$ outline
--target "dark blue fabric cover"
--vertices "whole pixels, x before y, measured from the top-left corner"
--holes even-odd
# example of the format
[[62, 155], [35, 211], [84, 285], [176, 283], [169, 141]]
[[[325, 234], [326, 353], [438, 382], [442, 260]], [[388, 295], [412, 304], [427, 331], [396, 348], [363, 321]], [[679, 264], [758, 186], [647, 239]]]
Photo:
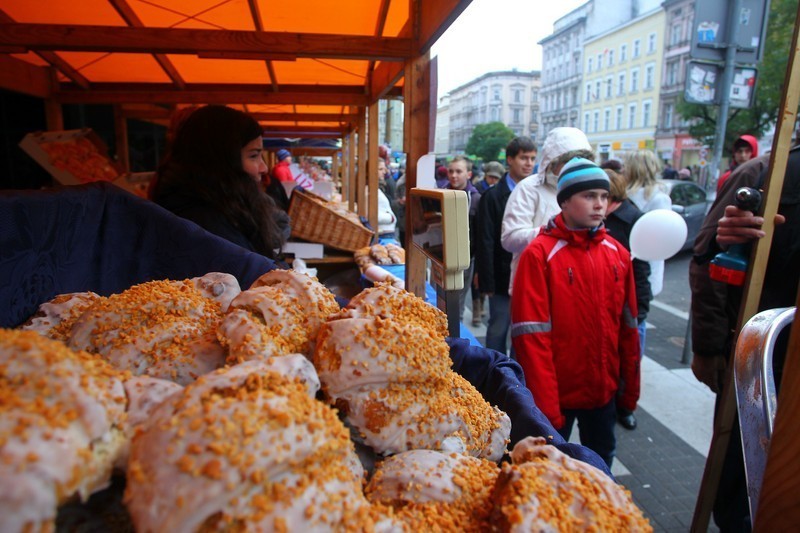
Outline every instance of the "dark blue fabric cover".
[[15, 327], [27, 320], [41, 304], [59, 294], [91, 290], [105, 296], [120, 292], [135, 284], [157, 279], [183, 279], [202, 275], [213, 271], [231, 273], [245, 289], [260, 275], [277, 267], [270, 259], [248, 251], [208, 232], [193, 223], [178, 217], [153, 203], [130, 194], [107, 182], [43, 191], [0, 191], [0, 327]]
[[506, 412], [512, 421], [512, 428], [509, 449], [526, 436], [541, 436], [565, 454], [592, 465], [611, 476], [610, 472], [605, 463], [595, 452], [583, 446], [565, 441], [536, 406], [532, 394], [524, 385], [523, 371], [520, 365], [506, 355], [493, 350], [471, 345], [468, 340], [459, 338], [447, 338], [450, 348], [450, 356], [453, 362], [453, 369], [474, 385], [487, 401]]

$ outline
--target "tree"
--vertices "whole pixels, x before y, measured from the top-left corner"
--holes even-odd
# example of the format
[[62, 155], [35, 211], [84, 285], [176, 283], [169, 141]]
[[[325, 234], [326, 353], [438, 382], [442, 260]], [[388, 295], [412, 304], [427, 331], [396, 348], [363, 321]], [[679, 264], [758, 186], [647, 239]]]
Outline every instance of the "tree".
[[[739, 135], [748, 134], [761, 137], [767, 129], [777, 121], [787, 66], [787, 50], [790, 49], [793, 27], [789, 22], [794, 20], [797, 12], [798, 0], [771, 0], [767, 30], [762, 61], [758, 65], [758, 70], [754, 103], [750, 109], [731, 109], [728, 117], [723, 154], [729, 153], [734, 141]], [[713, 145], [719, 107], [687, 103], [681, 98], [676, 110], [684, 119], [691, 122], [689, 132], [691, 136], [704, 144]]]
[[509, 142], [515, 137], [515, 133], [501, 122], [492, 122], [475, 126], [469, 139], [466, 148], [467, 153], [481, 158], [485, 162], [497, 160], [500, 150], [506, 147]]

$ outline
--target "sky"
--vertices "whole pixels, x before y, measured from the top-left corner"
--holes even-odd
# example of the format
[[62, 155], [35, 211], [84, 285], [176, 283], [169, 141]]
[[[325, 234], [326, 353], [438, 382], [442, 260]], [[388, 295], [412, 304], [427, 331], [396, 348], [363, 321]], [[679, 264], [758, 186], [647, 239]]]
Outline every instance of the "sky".
[[529, 71], [542, 69], [542, 47], [536, 43], [553, 32], [553, 22], [583, 4], [587, 0], [473, 0], [470, 4], [432, 47], [431, 57], [438, 56], [438, 93], [440, 97], [455, 88], [490, 71], [518, 69]]

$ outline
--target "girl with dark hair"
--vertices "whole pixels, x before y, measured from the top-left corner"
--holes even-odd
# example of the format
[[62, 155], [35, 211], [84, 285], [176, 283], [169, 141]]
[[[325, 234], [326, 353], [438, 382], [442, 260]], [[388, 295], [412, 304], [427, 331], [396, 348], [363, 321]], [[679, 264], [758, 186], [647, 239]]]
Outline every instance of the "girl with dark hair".
[[261, 192], [259, 185], [262, 173], [267, 170], [262, 158], [262, 130], [257, 121], [245, 113], [223, 106], [205, 106], [193, 112], [179, 129], [167, 154], [158, 171], [158, 179], [153, 192], [153, 201], [177, 215], [196, 223], [208, 231], [250, 250], [274, 259], [289, 233], [288, 215], [278, 209], [271, 198]]

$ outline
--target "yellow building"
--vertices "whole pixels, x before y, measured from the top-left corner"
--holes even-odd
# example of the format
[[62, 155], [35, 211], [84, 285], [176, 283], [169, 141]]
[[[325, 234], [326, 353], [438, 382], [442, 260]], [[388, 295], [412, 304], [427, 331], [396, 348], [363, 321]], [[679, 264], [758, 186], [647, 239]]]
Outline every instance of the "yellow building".
[[621, 158], [628, 152], [643, 149], [654, 149], [656, 124], [658, 117], [665, 20], [664, 10], [660, 7], [608, 31], [585, 39], [583, 52], [584, 68], [580, 125], [596, 152], [598, 163], [612, 158]]

